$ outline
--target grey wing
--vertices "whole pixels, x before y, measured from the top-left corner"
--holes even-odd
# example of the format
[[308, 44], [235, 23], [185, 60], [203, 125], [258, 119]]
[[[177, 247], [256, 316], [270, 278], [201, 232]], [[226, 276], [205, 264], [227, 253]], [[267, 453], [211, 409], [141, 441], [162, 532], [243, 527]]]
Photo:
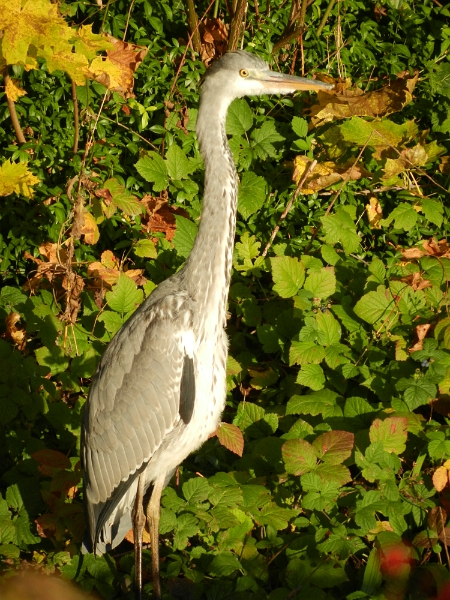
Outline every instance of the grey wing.
[[[188, 422], [192, 414], [195, 397], [194, 361], [187, 348], [184, 340], [192, 338], [192, 314], [188, 300], [178, 296], [167, 296], [157, 303], [136, 312], [114, 338], [103, 356], [92, 384], [83, 419], [82, 455], [85, 478], [85, 501], [91, 541], [95, 549], [105, 522], [117, 508], [118, 504], [147, 465], [168, 434], [183, 421]], [[120, 509], [129, 511], [129, 505]]]

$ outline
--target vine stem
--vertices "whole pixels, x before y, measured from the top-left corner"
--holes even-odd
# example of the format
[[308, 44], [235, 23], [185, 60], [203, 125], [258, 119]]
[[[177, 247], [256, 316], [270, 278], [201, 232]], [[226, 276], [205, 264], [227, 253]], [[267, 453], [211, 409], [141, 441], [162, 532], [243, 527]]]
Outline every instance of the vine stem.
[[317, 164], [317, 160], [313, 160], [308, 167], [300, 180], [294, 193], [288, 203], [272, 233], [268, 242], [262, 254], [262, 257], [265, 257], [275, 238], [280, 228], [281, 223], [286, 217], [292, 207], [293, 203], [298, 196], [307, 178], [311, 173], [314, 169]]
[[318, 38], [320, 36], [323, 29], [333, 8], [336, 1], [337, 0], [330, 0], [327, 9], [326, 9], [318, 28], [316, 34]]
[[[14, 102], [6, 95], [7, 102], [8, 108], [13, 126], [17, 139], [20, 144], [25, 144], [26, 142], [23, 132], [20, 125], [16, 111]], [[6, 66], [3, 71], [4, 82], [6, 87], [10, 81], [8, 66]]]
[[73, 79], [71, 79], [72, 95], [73, 104], [74, 108], [74, 133], [73, 152], [75, 155], [78, 151], [79, 133], [79, 113], [77, 96], [76, 85]]

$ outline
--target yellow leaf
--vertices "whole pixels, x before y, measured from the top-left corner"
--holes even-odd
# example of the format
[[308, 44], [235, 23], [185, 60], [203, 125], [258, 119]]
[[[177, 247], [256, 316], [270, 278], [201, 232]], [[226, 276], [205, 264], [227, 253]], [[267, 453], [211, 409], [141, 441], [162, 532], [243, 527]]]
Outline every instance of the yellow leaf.
[[90, 244], [96, 244], [99, 239], [100, 235], [98, 227], [94, 217], [91, 213], [85, 211], [84, 216], [84, 223], [81, 231], [84, 236], [85, 243]]
[[[312, 194], [319, 190], [344, 180], [355, 180], [361, 177], [370, 175], [363, 167], [355, 165], [352, 163], [347, 163], [343, 165], [338, 165], [330, 160], [322, 163], [318, 163], [307, 178], [302, 189], [302, 194]], [[305, 156], [297, 156], [294, 161], [295, 170], [294, 168], [293, 180], [298, 184], [312, 160]]]
[[0, 196], [7, 196], [14, 192], [25, 196], [31, 198], [33, 194], [32, 186], [40, 183], [40, 180], [33, 175], [27, 168], [27, 163], [11, 163], [9, 159], [4, 162], [0, 168]]
[[9, 79], [6, 85], [5, 91], [7, 96], [10, 101], [17, 102], [18, 98], [25, 95], [27, 92], [15, 83], [19, 80]]
[[450, 459], [446, 461], [445, 461], [443, 466], [448, 470], [450, 471]]
[[76, 52], [85, 56], [89, 61], [94, 59], [98, 51], [109, 50], [113, 49], [113, 44], [108, 39], [106, 35], [94, 34], [92, 31], [92, 24], [80, 27], [71, 41], [74, 41], [75, 49]]
[[47, 60], [47, 67], [50, 72], [57, 70], [62, 70], [69, 74], [69, 75], [76, 85], [85, 85], [85, 80], [88, 75], [88, 60], [84, 55], [71, 52], [69, 45], [67, 48], [53, 50], [47, 47], [40, 51], [39, 55]]
[[380, 229], [381, 227], [379, 223], [383, 217], [382, 208], [377, 198], [375, 197], [371, 197], [368, 204], [366, 206], [366, 210], [369, 222], [370, 227], [377, 229]]
[[437, 468], [432, 477], [433, 484], [436, 490], [440, 492], [445, 488], [448, 482], [448, 469], [444, 466], [440, 466], [442, 467]]

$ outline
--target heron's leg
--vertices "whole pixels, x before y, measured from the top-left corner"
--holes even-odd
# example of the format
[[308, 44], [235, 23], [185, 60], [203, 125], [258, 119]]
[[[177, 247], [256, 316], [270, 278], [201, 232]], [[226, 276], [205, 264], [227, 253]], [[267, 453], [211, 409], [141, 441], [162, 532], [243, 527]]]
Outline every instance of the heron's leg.
[[146, 520], [143, 508], [144, 482], [144, 473], [139, 476], [135, 502], [132, 515], [133, 525], [134, 544], [135, 564], [135, 594], [136, 600], [142, 600], [142, 536]]
[[161, 588], [159, 570], [159, 533], [160, 511], [160, 503], [162, 491], [164, 487], [165, 475], [155, 481], [151, 497], [147, 509], [147, 518], [149, 519], [152, 556], [153, 596], [155, 600], [161, 600]]

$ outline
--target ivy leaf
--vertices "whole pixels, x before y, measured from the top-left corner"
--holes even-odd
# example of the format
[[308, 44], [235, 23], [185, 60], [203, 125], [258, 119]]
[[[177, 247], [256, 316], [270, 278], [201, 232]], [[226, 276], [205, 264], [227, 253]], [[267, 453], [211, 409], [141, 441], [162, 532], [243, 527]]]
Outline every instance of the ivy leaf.
[[379, 441], [382, 442], [384, 450], [391, 453], [400, 454], [405, 452], [407, 435], [408, 419], [403, 417], [389, 417], [384, 420], [376, 419], [370, 427], [369, 436], [372, 443]]
[[253, 123], [253, 114], [246, 100], [244, 99], [235, 99], [231, 104], [228, 110], [226, 122], [226, 132], [230, 135], [244, 135], [251, 127]]
[[173, 243], [179, 255], [186, 258], [188, 257], [192, 249], [198, 229], [195, 223], [188, 219], [179, 215], [175, 215], [176, 223], [176, 231], [173, 239]]
[[264, 178], [256, 175], [252, 172], [245, 172], [239, 185], [238, 198], [238, 210], [244, 219], [247, 219], [261, 208], [267, 196], [267, 186]]
[[305, 269], [303, 264], [297, 258], [288, 256], [283, 256], [270, 259], [272, 270], [272, 276], [275, 284], [273, 288], [282, 298], [289, 298], [297, 294], [298, 290], [302, 286], [305, 279]]
[[112, 291], [106, 293], [106, 299], [110, 308], [117, 313], [125, 314], [134, 310], [143, 301], [143, 291], [138, 289], [134, 281], [122, 273], [121, 273], [118, 280], [118, 283], [114, 285]]
[[167, 163], [161, 157], [158, 153], [151, 151], [144, 157], [139, 160], [135, 165], [136, 168], [139, 173], [146, 181], [154, 183], [153, 188], [156, 193], [167, 188], [169, 183]]
[[313, 271], [307, 278], [304, 285], [305, 289], [311, 292], [314, 298], [321, 299], [327, 298], [333, 295], [336, 290], [336, 278], [334, 273], [325, 267], [318, 271]]
[[317, 457], [313, 447], [310, 443], [302, 439], [290, 439], [282, 445], [282, 455], [286, 468], [286, 472], [296, 475], [301, 475], [315, 469], [317, 462]]
[[229, 450], [242, 457], [244, 446], [244, 439], [241, 430], [235, 425], [223, 422], [222, 422], [218, 430], [217, 435], [220, 443]]
[[317, 364], [308, 364], [302, 366], [298, 374], [296, 379], [296, 383], [303, 385], [312, 389], [316, 391], [323, 389], [325, 382], [325, 378], [323, 370], [321, 366]]
[[336, 465], [340, 464], [345, 460], [350, 457], [354, 444], [354, 434], [344, 431], [334, 430], [320, 435], [313, 443], [314, 450], [319, 458], [330, 465]]

